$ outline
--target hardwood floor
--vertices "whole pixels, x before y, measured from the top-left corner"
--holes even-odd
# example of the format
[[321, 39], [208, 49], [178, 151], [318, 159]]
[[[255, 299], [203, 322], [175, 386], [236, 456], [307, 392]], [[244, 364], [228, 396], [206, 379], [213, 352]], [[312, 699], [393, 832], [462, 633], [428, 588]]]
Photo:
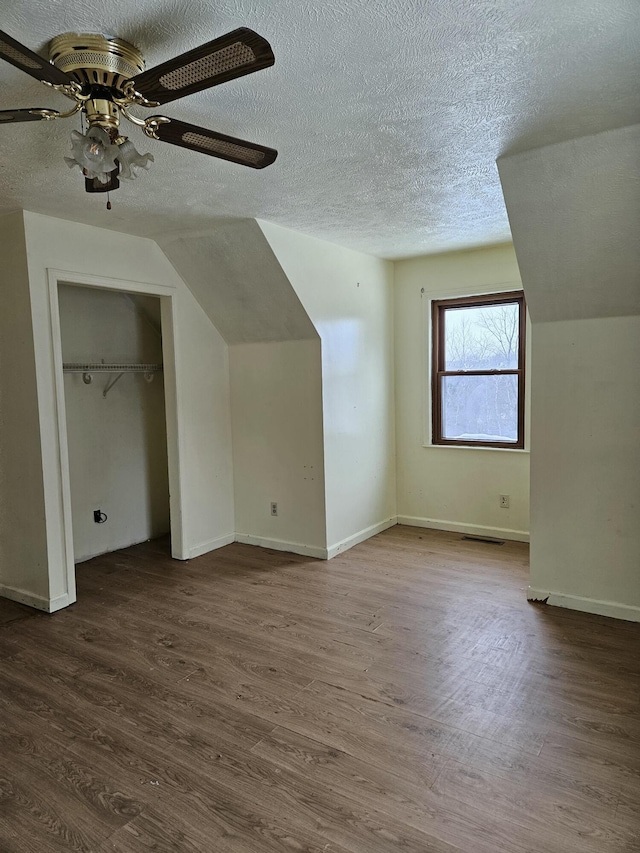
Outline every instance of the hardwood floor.
[[78, 604], [49, 617], [0, 599], [0, 853], [45, 853], [64, 850], [94, 853], [395, 853], [627, 853], [640, 850], [640, 625], [526, 603], [527, 548], [514, 542], [499, 546], [466, 541], [459, 535], [397, 526], [327, 563], [237, 544], [183, 564], [170, 560], [166, 541], [150, 542], [78, 566]]

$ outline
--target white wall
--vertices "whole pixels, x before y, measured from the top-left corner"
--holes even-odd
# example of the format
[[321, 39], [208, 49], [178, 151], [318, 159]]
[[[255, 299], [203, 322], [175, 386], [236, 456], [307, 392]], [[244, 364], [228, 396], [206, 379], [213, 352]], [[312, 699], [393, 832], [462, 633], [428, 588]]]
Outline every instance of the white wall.
[[[235, 345], [230, 347], [231, 386], [236, 514], [236, 533], [239, 541], [267, 545], [319, 557], [326, 556], [326, 541], [322, 417], [322, 383], [319, 339], [308, 341], [294, 341]], [[278, 517], [270, 516], [270, 502], [278, 503]]]
[[[517, 289], [521, 286], [515, 254], [510, 244], [480, 250], [419, 257], [397, 262], [395, 266], [396, 419], [398, 479], [397, 493], [399, 522], [477, 534], [527, 540], [529, 528], [529, 454], [525, 451], [429, 446], [430, 329], [429, 324], [429, 300]], [[510, 509], [499, 508], [499, 494], [510, 494]], [[527, 358], [527, 374], [531, 376], [531, 360]]]
[[40, 437], [35, 379], [35, 363], [28, 281], [26, 248], [22, 212], [0, 217], [0, 282], [2, 294], [2, 309], [0, 313], [0, 594], [37, 606], [49, 602], [49, 580], [47, 570], [47, 543], [43, 520], [45, 516], [43, 478], [40, 462]]
[[548, 598], [554, 604], [640, 621], [640, 340], [640, 316], [536, 324], [534, 344], [535, 373], [532, 392], [533, 441], [532, 448], [531, 569], [530, 598]]
[[[118, 375], [95, 373], [91, 385], [84, 384], [82, 373], [66, 373], [64, 378], [75, 562], [160, 536], [170, 530], [169, 495], [163, 373], [159, 371], [149, 383], [142, 374], [124, 374], [104, 396], [103, 389]], [[118, 292], [60, 284], [58, 289], [63, 362], [162, 363], [161, 325], [150, 322], [137, 298]], [[98, 508], [107, 515], [106, 523], [96, 524], [92, 514]], [[159, 322], [160, 307], [158, 298], [148, 297], [156, 302]]]
[[[322, 383], [319, 336], [263, 233], [255, 219], [220, 220], [209, 230], [163, 235], [157, 241], [230, 347], [236, 537], [241, 541], [316, 556], [326, 556], [326, 539], [322, 418]], [[270, 516], [270, 502], [279, 503], [278, 517]]]
[[640, 124], [502, 157], [498, 164], [515, 246], [534, 325], [534, 376], [532, 440], [531, 598], [548, 598], [549, 603], [640, 621], [639, 454], [638, 338], [640, 307], [640, 197], [638, 193]]
[[[156, 244], [152, 241], [25, 212], [26, 239], [35, 354], [41, 451], [40, 459], [45, 495], [45, 519], [37, 519], [34, 527], [45, 524], [48, 548], [39, 550], [38, 561], [49, 581], [49, 609], [59, 608], [73, 601], [73, 591], [67, 586], [62, 494], [56, 425], [57, 415], [54, 380], [53, 341], [51, 333], [51, 308], [48, 289], [48, 269], [62, 270], [68, 282], [98, 274], [130, 282], [148, 282], [171, 289], [175, 311], [175, 341], [177, 406], [167, 397], [168, 420], [177, 412], [177, 423], [170, 425], [176, 431], [180, 449], [182, 514], [178, 522], [182, 530], [181, 556], [196, 555], [233, 539], [233, 490], [227, 346]], [[13, 535], [24, 536], [24, 525]], [[168, 361], [165, 341], [165, 370]]]
[[395, 463], [393, 345], [393, 268], [391, 263], [294, 232], [262, 221], [260, 226], [321, 338], [327, 545], [328, 556], [395, 522]]

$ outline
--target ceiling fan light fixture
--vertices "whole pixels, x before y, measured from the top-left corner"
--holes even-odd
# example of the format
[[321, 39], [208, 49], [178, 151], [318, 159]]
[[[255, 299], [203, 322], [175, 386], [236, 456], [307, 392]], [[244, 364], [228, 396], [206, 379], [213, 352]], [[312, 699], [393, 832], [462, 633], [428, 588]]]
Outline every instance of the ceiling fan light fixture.
[[8, 62], [74, 102], [74, 107], [66, 112], [45, 108], [0, 110], [0, 123], [59, 120], [81, 113], [90, 126], [86, 134], [72, 131], [72, 156], [63, 158], [70, 168], [78, 166], [84, 175], [86, 192], [106, 193], [119, 187], [119, 177], [133, 179], [155, 159], [151, 154], [140, 154], [119, 129], [122, 117], [136, 126], [149, 138], [256, 169], [264, 168], [275, 161], [277, 150], [159, 115], [141, 119], [134, 110], [155, 107], [272, 66], [276, 60], [268, 42], [252, 30], [242, 27], [145, 71], [144, 57], [135, 46], [121, 39], [98, 34], [65, 33], [52, 39], [49, 46], [50, 63], [0, 29], [0, 59]]
[[91, 127], [84, 136], [75, 129], [72, 133], [72, 156], [63, 158], [70, 168], [78, 166], [87, 178], [95, 179], [100, 183], [107, 183], [110, 179], [110, 173], [117, 167], [116, 160], [118, 156], [119, 147], [111, 142], [109, 134], [100, 127]]
[[117, 158], [120, 165], [120, 177], [132, 180], [136, 178], [141, 170], [148, 170], [151, 163], [155, 161], [152, 154], [140, 154], [136, 149], [133, 143], [128, 139], [124, 139], [118, 146]]

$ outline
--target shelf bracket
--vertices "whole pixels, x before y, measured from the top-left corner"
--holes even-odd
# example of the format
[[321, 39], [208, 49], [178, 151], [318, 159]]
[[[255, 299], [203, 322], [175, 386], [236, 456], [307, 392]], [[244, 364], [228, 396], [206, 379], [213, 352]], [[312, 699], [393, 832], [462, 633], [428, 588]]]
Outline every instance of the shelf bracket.
[[117, 374], [117, 376], [108, 382], [103, 391], [103, 398], [106, 398], [109, 391], [118, 381], [125, 374], [122, 372]]

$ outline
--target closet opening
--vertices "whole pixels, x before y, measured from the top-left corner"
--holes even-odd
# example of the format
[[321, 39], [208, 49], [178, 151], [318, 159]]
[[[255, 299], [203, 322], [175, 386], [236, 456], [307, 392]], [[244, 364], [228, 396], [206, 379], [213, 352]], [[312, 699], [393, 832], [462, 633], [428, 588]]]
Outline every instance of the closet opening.
[[160, 297], [143, 293], [58, 282], [57, 290], [68, 467], [68, 510], [73, 548], [73, 562], [80, 572], [80, 564], [99, 555], [170, 534], [171, 528], [167, 428], [163, 354], [163, 323]]

